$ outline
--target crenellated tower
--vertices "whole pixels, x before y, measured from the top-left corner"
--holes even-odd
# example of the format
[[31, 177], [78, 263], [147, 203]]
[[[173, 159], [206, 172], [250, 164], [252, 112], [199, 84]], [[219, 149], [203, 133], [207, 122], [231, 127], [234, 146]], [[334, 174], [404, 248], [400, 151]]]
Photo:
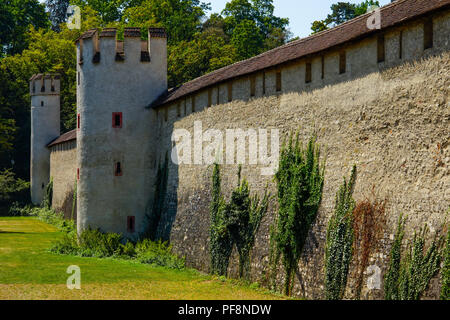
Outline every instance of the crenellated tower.
[[30, 170], [31, 192], [31, 199], [34, 204], [40, 204], [44, 196], [46, 186], [50, 179], [50, 150], [46, 147], [51, 141], [60, 135], [60, 76], [57, 74], [38, 74], [32, 76], [29, 81], [30, 85], [31, 107], [31, 153]]
[[99, 33], [96, 29], [85, 32], [77, 42], [77, 161], [78, 181], [77, 226], [79, 232], [89, 227], [99, 228], [103, 231], [120, 233], [129, 238], [134, 238], [145, 229], [146, 219], [145, 215], [152, 193], [154, 175], [153, 162], [155, 151], [154, 131], [156, 120], [155, 111], [145, 108], [167, 90], [167, 38], [164, 29], [152, 28], [148, 30], [148, 40], [141, 40], [141, 30], [137, 28], [125, 28], [123, 41], [116, 40], [116, 28], [105, 28]]

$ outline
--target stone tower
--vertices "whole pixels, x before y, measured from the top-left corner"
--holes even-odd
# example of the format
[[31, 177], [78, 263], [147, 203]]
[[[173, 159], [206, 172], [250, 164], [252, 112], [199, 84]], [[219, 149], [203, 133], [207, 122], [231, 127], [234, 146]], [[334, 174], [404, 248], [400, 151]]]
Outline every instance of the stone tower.
[[141, 40], [141, 30], [137, 28], [124, 28], [124, 41], [117, 41], [115, 28], [105, 28], [100, 34], [94, 29], [83, 34], [77, 42], [77, 163], [78, 179], [77, 228], [79, 232], [89, 227], [98, 228], [103, 231], [120, 233], [127, 238], [136, 238], [146, 228], [146, 213], [152, 194], [154, 182], [154, 168], [156, 125], [156, 111], [145, 108], [167, 90], [167, 38], [164, 29], [152, 28], [148, 30], [148, 40]]
[[31, 199], [34, 204], [40, 204], [44, 196], [46, 186], [50, 179], [50, 150], [46, 147], [51, 141], [60, 135], [60, 76], [56, 74], [38, 74], [31, 77], [30, 82], [31, 110], [31, 155], [30, 170], [31, 192]]

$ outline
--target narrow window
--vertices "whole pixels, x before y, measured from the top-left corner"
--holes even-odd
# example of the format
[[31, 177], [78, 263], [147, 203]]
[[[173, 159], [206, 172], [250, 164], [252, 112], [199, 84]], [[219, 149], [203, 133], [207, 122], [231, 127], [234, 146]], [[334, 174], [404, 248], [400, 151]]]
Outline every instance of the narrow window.
[[208, 107], [211, 107], [212, 103], [212, 90], [210, 87], [208, 90]]
[[321, 79], [324, 79], [325, 73], [325, 57], [323, 54], [321, 57]]
[[253, 97], [256, 95], [256, 78], [253, 74], [251, 77], [250, 75], [250, 96]]
[[432, 48], [433, 46], [433, 22], [431, 18], [428, 18], [424, 23], [424, 50], [427, 49]]
[[263, 72], [262, 77], [263, 95], [264, 94], [266, 94], [266, 76], [265, 72]]
[[122, 168], [121, 162], [116, 162], [115, 165], [115, 176], [122, 176], [123, 173]]
[[41, 107], [45, 106], [44, 105], [44, 103], [45, 102], [41, 101]]
[[191, 102], [192, 112], [195, 112], [196, 108], [195, 100], [195, 96], [194, 94], [191, 98]]
[[177, 117], [180, 117], [181, 115], [181, 106], [179, 101], [177, 104]]
[[77, 119], [77, 129], [80, 129], [80, 115], [78, 112]]
[[281, 91], [282, 87], [281, 75], [281, 71], [277, 71], [276, 74], [276, 91], [279, 92]]
[[380, 63], [385, 61], [385, 38], [384, 33], [383, 35], [379, 35], [377, 39], [377, 62]]
[[345, 51], [341, 51], [339, 55], [339, 73], [342, 74], [346, 72], [346, 53]]
[[128, 216], [127, 219], [127, 232], [132, 233], [136, 232], [135, 231], [135, 216]]
[[80, 170], [81, 169], [77, 168], [77, 180], [80, 180]]
[[228, 90], [228, 102], [231, 102], [233, 97], [232, 94], [232, 83], [231, 81], [227, 84]]
[[122, 123], [123, 121], [122, 116], [122, 112], [115, 112], [113, 113], [112, 114], [112, 127], [115, 128], [122, 128]]
[[184, 99], [184, 113], [185, 117], [187, 114], [187, 106], [186, 99]]
[[165, 107], [164, 110], [164, 121], [167, 122], [168, 120], [168, 107]]
[[218, 86], [217, 89], [217, 94], [216, 101], [217, 103], [215, 104], [219, 105], [220, 103], [220, 86]]
[[305, 81], [306, 83], [310, 83], [312, 80], [312, 67], [311, 62], [307, 62], [306, 64], [305, 77]]
[[80, 72], [78, 72], [77, 75], [78, 85], [80, 85]]
[[399, 38], [399, 59], [402, 59], [403, 57], [402, 52], [403, 54], [403, 31], [404, 30], [400, 31]]

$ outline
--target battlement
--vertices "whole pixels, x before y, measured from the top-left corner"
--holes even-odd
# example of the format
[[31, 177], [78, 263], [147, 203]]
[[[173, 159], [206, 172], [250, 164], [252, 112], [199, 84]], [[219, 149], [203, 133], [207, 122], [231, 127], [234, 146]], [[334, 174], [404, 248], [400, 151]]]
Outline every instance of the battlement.
[[148, 28], [148, 40], [141, 40], [141, 28], [129, 27], [124, 29], [124, 40], [122, 41], [117, 39], [117, 28], [104, 28], [100, 33], [98, 29], [91, 29], [82, 34], [76, 41], [78, 49], [78, 63], [81, 65], [88, 61], [94, 64], [100, 64], [102, 60], [120, 62], [130, 59], [133, 61], [145, 63], [151, 62], [151, 57], [157, 56], [160, 52], [161, 46], [166, 51], [167, 39], [167, 34], [163, 28]]
[[45, 95], [60, 95], [60, 74], [37, 74], [32, 76], [29, 80], [30, 88], [30, 96]]

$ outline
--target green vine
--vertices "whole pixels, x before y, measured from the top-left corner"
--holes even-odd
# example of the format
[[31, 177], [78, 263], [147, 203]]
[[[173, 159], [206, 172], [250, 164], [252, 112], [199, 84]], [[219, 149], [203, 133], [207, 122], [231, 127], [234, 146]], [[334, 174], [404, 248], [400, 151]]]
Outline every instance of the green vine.
[[161, 219], [165, 199], [166, 195], [168, 178], [168, 155], [166, 152], [164, 163], [163, 165], [159, 164], [155, 184], [155, 188], [153, 200], [153, 205], [152, 210], [150, 215], [147, 215], [148, 221], [148, 228], [146, 234], [143, 236], [153, 241], [157, 241], [157, 232], [159, 223]]
[[239, 277], [250, 281], [250, 254], [255, 242], [255, 238], [263, 217], [268, 209], [269, 196], [267, 189], [262, 200], [256, 195], [250, 197], [250, 190], [246, 179], [241, 179], [241, 166], [239, 166], [238, 175], [238, 185], [232, 193], [231, 198], [229, 203], [225, 203], [221, 191], [220, 168], [216, 163], [213, 173], [213, 185], [212, 198], [210, 210], [211, 216], [211, 240], [210, 244], [211, 256], [211, 272], [215, 274], [226, 275], [230, 256], [235, 244], [239, 255]]
[[405, 220], [400, 217], [391, 253], [391, 259], [389, 268], [385, 278], [385, 296], [386, 300], [419, 300], [427, 288], [430, 281], [439, 271], [442, 258], [443, 237], [439, 237], [436, 233], [427, 251], [425, 252], [426, 237], [428, 233], [427, 225], [417, 233], [415, 233], [413, 239], [409, 242], [406, 254], [402, 258], [401, 249], [404, 232], [404, 228]]
[[[292, 290], [294, 274], [297, 269], [300, 257], [309, 232], [315, 220], [321, 200], [324, 178], [325, 161], [320, 164], [320, 149], [316, 142], [316, 137], [312, 135], [305, 149], [301, 143], [297, 132], [294, 140], [291, 134], [288, 143], [284, 142], [281, 152], [279, 169], [275, 177], [278, 187], [278, 197], [279, 209], [276, 221], [271, 233], [272, 252], [270, 257], [272, 268], [277, 268], [280, 258], [284, 267], [285, 275], [284, 291], [286, 295], [290, 295]], [[272, 275], [277, 274], [274, 269]]]
[[53, 193], [53, 178], [51, 177], [49, 182], [46, 187], [44, 197], [42, 201], [42, 207], [47, 209], [51, 209], [52, 205]]
[[74, 220], [74, 216], [76, 215], [77, 195], [77, 181], [75, 181], [74, 189], [73, 194], [73, 198], [71, 214], [71, 220]]
[[211, 268], [211, 273], [217, 275], [226, 276], [233, 244], [231, 236], [227, 227], [226, 208], [226, 204], [221, 193], [221, 187], [220, 168], [218, 164], [214, 165], [212, 180], [212, 200], [210, 206], [210, 246]]
[[352, 258], [353, 234], [353, 211], [355, 207], [355, 202], [352, 197], [356, 176], [356, 166], [354, 166], [348, 184], [344, 177], [344, 181], [336, 195], [335, 211], [330, 220], [327, 231], [327, 236], [325, 254], [325, 295], [327, 300], [335, 300], [342, 299], [344, 295], [348, 276], [350, 263]]

